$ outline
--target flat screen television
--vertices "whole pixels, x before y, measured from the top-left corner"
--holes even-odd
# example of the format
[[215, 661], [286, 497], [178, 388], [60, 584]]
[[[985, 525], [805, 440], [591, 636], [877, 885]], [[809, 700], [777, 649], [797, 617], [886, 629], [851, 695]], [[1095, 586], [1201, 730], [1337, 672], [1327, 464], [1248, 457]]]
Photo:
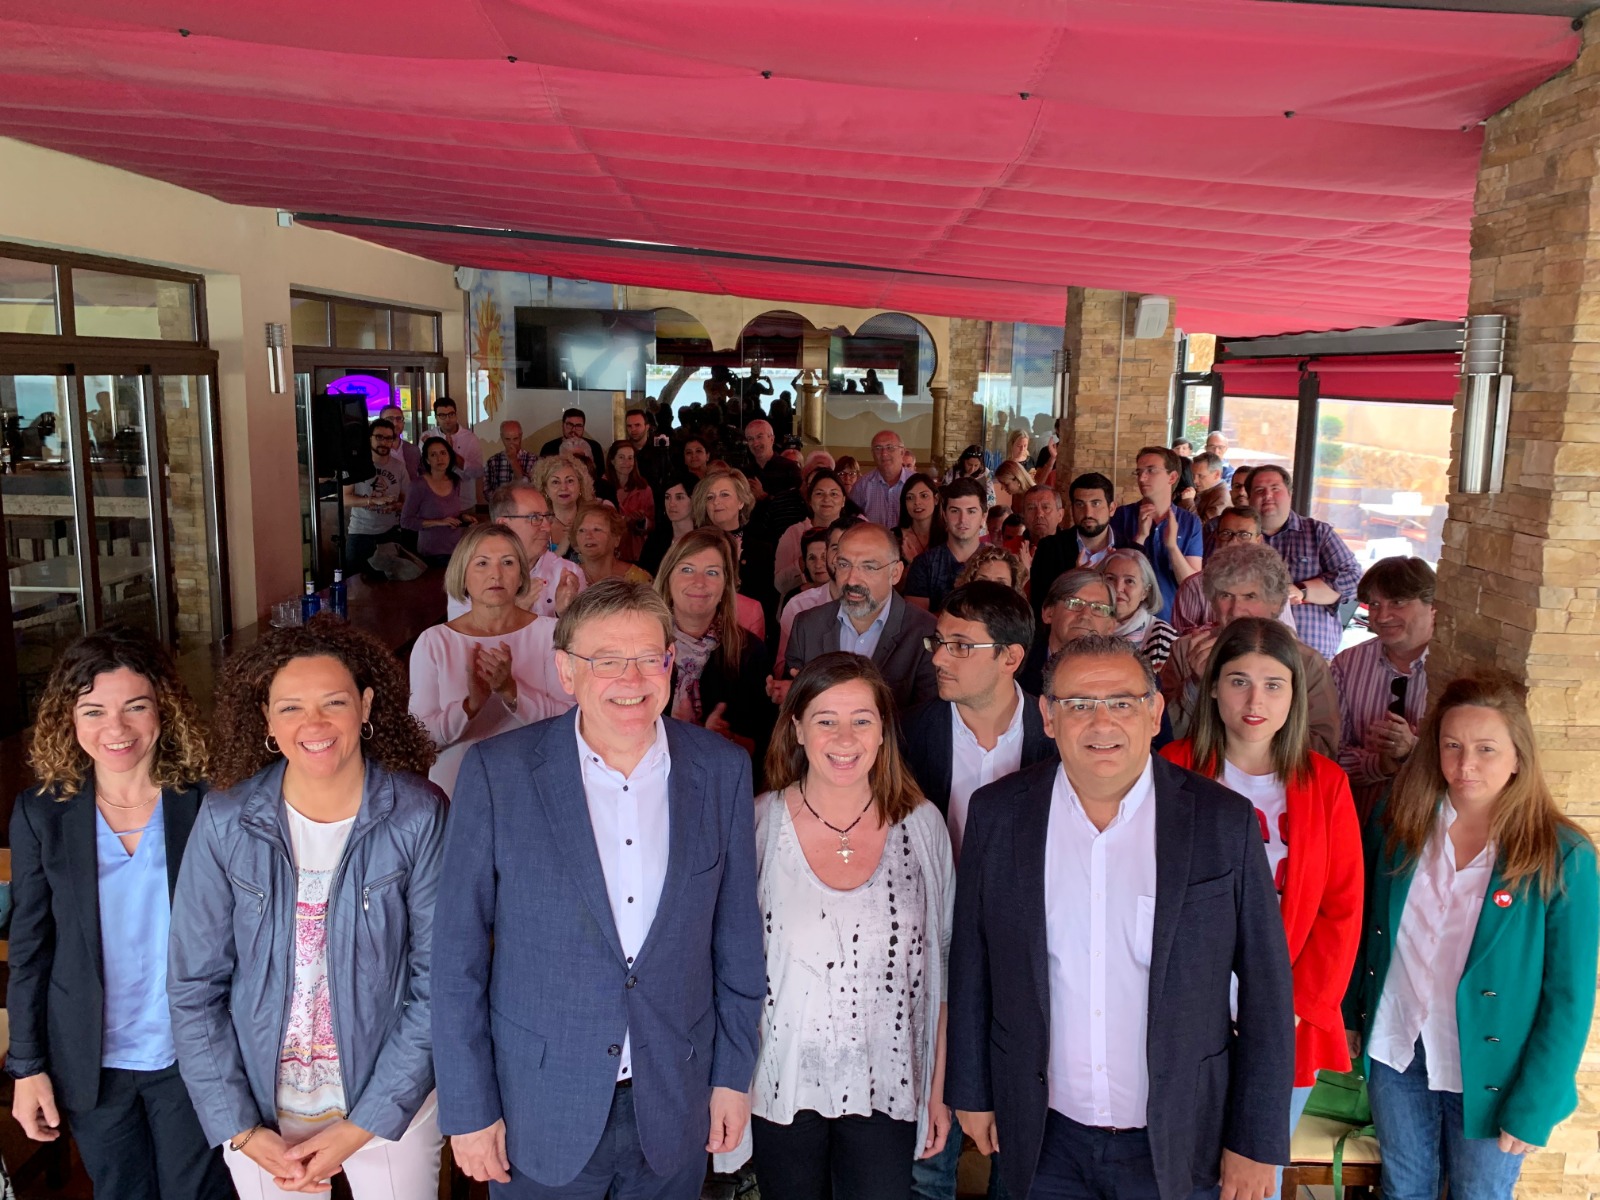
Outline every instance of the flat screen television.
[[642, 392], [645, 386], [645, 367], [655, 359], [655, 312], [521, 307], [514, 308], [516, 368], [516, 386], [520, 389], [588, 390]]

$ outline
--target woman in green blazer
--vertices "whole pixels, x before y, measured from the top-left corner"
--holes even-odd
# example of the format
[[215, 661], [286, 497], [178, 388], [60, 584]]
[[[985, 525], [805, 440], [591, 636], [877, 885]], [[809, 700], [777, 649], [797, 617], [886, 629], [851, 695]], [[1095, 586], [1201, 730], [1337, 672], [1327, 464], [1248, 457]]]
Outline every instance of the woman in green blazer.
[[1454, 1200], [1509, 1200], [1525, 1153], [1546, 1143], [1554, 1127], [1577, 1107], [1575, 1080], [1594, 1008], [1600, 909], [1595, 849], [1586, 835], [1558, 811], [1542, 775], [1521, 690], [1510, 680], [1467, 678], [1452, 681], [1422, 728], [1416, 748], [1368, 830], [1369, 888], [1363, 947], [1345, 1004], [1353, 1046], [1365, 1050], [1373, 1115], [1382, 1152], [1385, 1200], [1437, 1200], [1443, 1175]]

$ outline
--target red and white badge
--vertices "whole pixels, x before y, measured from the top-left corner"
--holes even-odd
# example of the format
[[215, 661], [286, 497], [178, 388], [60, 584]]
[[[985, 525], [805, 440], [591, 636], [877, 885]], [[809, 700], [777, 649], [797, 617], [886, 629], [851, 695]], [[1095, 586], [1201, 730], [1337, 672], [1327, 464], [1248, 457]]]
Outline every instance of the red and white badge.
[[1492, 898], [1495, 905], [1502, 908], [1507, 908], [1512, 904], [1513, 900], [1512, 894], [1508, 891], [1504, 890], [1499, 890], [1494, 893]]

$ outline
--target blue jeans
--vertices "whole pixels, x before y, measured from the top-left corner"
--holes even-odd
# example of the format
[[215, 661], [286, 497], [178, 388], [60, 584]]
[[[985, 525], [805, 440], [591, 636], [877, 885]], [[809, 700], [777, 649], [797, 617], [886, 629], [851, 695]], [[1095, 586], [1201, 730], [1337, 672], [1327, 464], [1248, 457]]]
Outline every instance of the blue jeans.
[[[954, 1123], [944, 1150], [933, 1158], [916, 1160], [913, 1165], [912, 1192], [913, 1200], [955, 1200], [958, 1168], [964, 1139], [959, 1123]], [[986, 1200], [1010, 1200], [1000, 1179], [998, 1155], [991, 1158], [991, 1171]]]
[[1419, 1037], [1411, 1066], [1402, 1073], [1372, 1059], [1368, 1080], [1369, 1097], [1382, 1154], [1382, 1188], [1385, 1200], [1437, 1200], [1441, 1189], [1441, 1175], [1448, 1179], [1451, 1200], [1510, 1200], [1522, 1165], [1522, 1155], [1501, 1152], [1496, 1139], [1465, 1138], [1461, 1094], [1429, 1090], [1423, 1046]]
[[[1082, 1125], [1053, 1110], [1048, 1110], [1037, 1171], [1028, 1200], [1160, 1200], [1147, 1130], [1111, 1130]], [[1193, 1191], [1189, 1200], [1216, 1200], [1220, 1189], [1214, 1186]]]
[[[1291, 1095], [1289, 1122], [1289, 1131], [1291, 1139], [1305, 1108], [1313, 1088], [1309, 1087], [1293, 1087]], [[1266, 1200], [1277, 1200], [1281, 1196], [1284, 1167], [1280, 1165], [1276, 1167], [1274, 1193]]]

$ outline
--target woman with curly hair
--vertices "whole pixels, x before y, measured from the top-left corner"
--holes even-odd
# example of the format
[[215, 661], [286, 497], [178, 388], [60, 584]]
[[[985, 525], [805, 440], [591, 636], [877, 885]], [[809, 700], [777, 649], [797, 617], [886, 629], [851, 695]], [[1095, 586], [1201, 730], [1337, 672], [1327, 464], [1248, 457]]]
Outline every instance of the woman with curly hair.
[[357, 1200], [430, 1197], [436, 1192], [440, 1144], [431, 1056], [429, 961], [445, 812], [440, 791], [421, 777], [435, 760], [432, 741], [408, 708], [407, 680], [398, 660], [373, 638], [329, 614], [298, 627], [273, 630], [226, 662], [217, 690], [215, 780], [229, 790], [212, 793], [198, 818], [173, 905], [168, 990], [180, 1068], [210, 1145], [228, 1144], [224, 1158], [241, 1196], [255, 1198], [311, 1189], [342, 1170]]
[[11, 821], [13, 912], [7, 1006], [12, 1034], [5, 1069], [15, 1079], [12, 1112], [29, 1138], [43, 1142], [59, 1139], [61, 1116], [66, 1115], [97, 1195], [171, 1200], [233, 1196], [216, 1141], [206, 1139], [180, 1075], [167, 998], [167, 945], [174, 884], [204, 792], [207, 754], [201, 724], [166, 652], [142, 631], [111, 626], [81, 638], [67, 649], [48, 678], [33, 733], [29, 759], [40, 784], [17, 798]]
[[978, 580], [986, 580], [996, 582], [1013, 589], [1025, 597], [1028, 593], [1029, 570], [1018, 556], [998, 544], [989, 543], [980, 546], [967, 561], [956, 581], [956, 588]]
[[574, 541], [578, 510], [595, 500], [592, 475], [578, 460], [567, 454], [541, 457], [535, 466], [532, 482], [545, 496], [551, 509], [550, 545], [557, 555], [576, 562], [577, 556]]

